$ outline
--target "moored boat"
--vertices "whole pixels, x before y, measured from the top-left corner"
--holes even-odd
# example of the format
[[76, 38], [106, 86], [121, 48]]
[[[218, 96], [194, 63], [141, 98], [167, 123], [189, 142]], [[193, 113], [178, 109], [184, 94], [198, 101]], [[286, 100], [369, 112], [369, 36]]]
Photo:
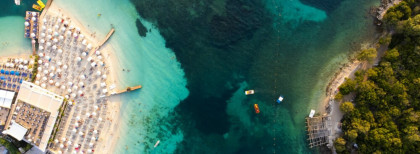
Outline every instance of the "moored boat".
[[282, 95], [281, 94], [277, 100], [277, 103], [281, 103], [283, 100], [284, 99]]
[[309, 116], [310, 118], [314, 118], [313, 117], [315, 113], [315, 110], [311, 109]]
[[260, 112], [258, 104], [254, 104], [254, 108], [256, 113], [259, 114]]
[[154, 147], [155, 148], [159, 145], [160, 141], [159, 139], [155, 144]]
[[247, 90], [246, 92], [245, 90], [245, 95], [249, 95], [254, 94], [254, 90]]

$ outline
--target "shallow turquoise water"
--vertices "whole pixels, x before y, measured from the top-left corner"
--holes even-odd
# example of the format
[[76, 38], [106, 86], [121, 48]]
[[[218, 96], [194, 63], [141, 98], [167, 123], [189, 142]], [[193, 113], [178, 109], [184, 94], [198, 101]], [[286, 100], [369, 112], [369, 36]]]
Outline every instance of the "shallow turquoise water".
[[[368, 14], [369, 7], [378, 4], [377, 0], [343, 0], [334, 3], [324, 0], [314, 2], [310, 0], [301, 1], [295, 0], [269, 0], [265, 1], [227, 0], [208, 1], [204, 0], [181, 0], [177, 1], [151, 0], [105, 0], [97, 1], [75, 0], [70, 1], [56, 0], [53, 2], [71, 13], [99, 38], [103, 38], [113, 25], [117, 31], [105, 47], [114, 49], [118, 62], [117, 67], [132, 70], [128, 72], [118, 71], [120, 87], [139, 84], [144, 85], [142, 90], [123, 95], [121, 130], [121, 137], [114, 153], [299, 153], [316, 152], [307, 147], [303, 118], [308, 114], [311, 108], [316, 108], [319, 101], [323, 96], [325, 86], [340, 62], [350, 53], [372, 37], [375, 29]], [[20, 45], [30, 49], [30, 42], [19, 35], [23, 32], [23, 17], [14, 17], [24, 10], [11, 9], [4, 12], [0, 18], [0, 28], [11, 30], [0, 34], [0, 42], [4, 42], [7, 35], [18, 34], [7, 39], [11, 44], [7, 47], [0, 47], [0, 54], [8, 54], [16, 51]], [[145, 38], [138, 35], [136, 20], [140, 20], [145, 30]], [[256, 95], [245, 97], [242, 92], [246, 89], [255, 89]], [[255, 115], [252, 106], [255, 102], [260, 105], [261, 114]], [[275, 99], [281, 94], [285, 95], [285, 101], [281, 104], [276, 104]], [[160, 145], [154, 149], [153, 145], [157, 140], [161, 140]], [[21, 27], [12, 25], [21, 22]]]

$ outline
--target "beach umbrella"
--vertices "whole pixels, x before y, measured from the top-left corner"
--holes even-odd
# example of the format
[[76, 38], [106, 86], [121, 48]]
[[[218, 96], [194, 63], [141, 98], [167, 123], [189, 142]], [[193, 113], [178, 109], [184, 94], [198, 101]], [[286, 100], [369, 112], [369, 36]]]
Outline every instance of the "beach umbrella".
[[46, 86], [45, 82], [44, 84], [43, 82], [41, 85], [42, 88], [45, 88]]
[[57, 48], [57, 46], [55, 45], [51, 48], [54, 50], [58, 49]]
[[102, 121], [102, 118], [98, 118], [99, 121]]
[[59, 87], [60, 85], [57, 81], [55, 84], [56, 87]]
[[69, 88], [68, 90], [67, 88], [67, 92], [70, 93], [73, 91]]
[[80, 28], [78, 26], [76, 29], [77, 32], [80, 32]]
[[60, 144], [60, 148], [64, 148], [64, 145], [62, 144]]
[[102, 56], [98, 56], [98, 59], [101, 60], [102, 58]]
[[73, 83], [72, 82], [68, 82], [68, 84], [70, 87]]
[[39, 81], [35, 81], [35, 84], [38, 85], [41, 83]]
[[82, 52], [82, 56], [85, 57], [87, 55], [86, 52]]
[[54, 36], [56, 37], [59, 36], [58, 32], [54, 32]]
[[39, 50], [43, 50], [45, 48], [43, 46], [39, 46]]
[[76, 61], [81, 61], [82, 59], [80, 57], [76, 57]]
[[84, 133], [83, 132], [79, 132], [79, 135], [83, 135]]
[[19, 65], [19, 68], [22, 69], [23, 67], [23, 65]]
[[15, 64], [16, 63], [19, 63], [19, 60], [18, 59], [14, 59]]
[[63, 64], [61, 62], [57, 62], [57, 65], [60, 66]]
[[[94, 63], [93, 61], [91, 64], [91, 67], [95, 67], [96, 65], [95, 61]], [[100, 75], [100, 74], [99, 73], [99, 75]]]
[[30, 36], [31, 38], [32, 36], [32, 38], [36, 36], [35, 33], [31, 33]]
[[93, 46], [89, 43], [87, 46], [87, 50], [88, 48], [90, 50], [92, 47]]
[[36, 18], [34, 17], [31, 18], [32, 21], [36, 21]]
[[42, 60], [38, 60], [38, 64], [42, 64], [44, 62]]
[[50, 56], [46, 56], [45, 59], [48, 60], [50, 59]]
[[82, 42], [83, 45], [86, 45], [87, 43], [86, 39], [85, 41], [84, 39]]
[[79, 145], [75, 143], [74, 145], [76, 149], [77, 147], [78, 149]]
[[44, 70], [44, 74], [48, 74], [48, 70]]
[[23, 63], [24, 60], [21, 58], [19, 59], [19, 63]]
[[60, 89], [64, 90], [66, 87], [65, 85], [61, 85]]
[[60, 141], [57, 139], [55, 139], [54, 142], [57, 143]]
[[37, 15], [36, 12], [31, 12], [32, 17], [33, 16], [36, 16]]
[[74, 127], [72, 131], [73, 133], [77, 132], [77, 131]]
[[51, 42], [48, 42], [46, 43], [47, 47], [51, 46]]
[[49, 76], [52, 77], [55, 75], [52, 73], [50, 73]]
[[4, 64], [7, 66], [5, 67], [10, 67], [10, 64], [8, 63]]
[[38, 74], [37, 73], [36, 78], [40, 78], [41, 76], [42, 75]]
[[64, 38], [61, 34], [59, 37], [60, 40], [63, 40]]
[[41, 37], [45, 37], [47, 35], [45, 33], [41, 33], [40, 35]]
[[60, 32], [65, 32], [66, 28], [64, 27], [63, 26], [60, 30], [62, 31]]
[[52, 33], [52, 29], [48, 28], [47, 31], [50, 35]]
[[74, 103], [70, 101], [69, 100], [68, 105], [72, 105]]
[[59, 42], [58, 41], [58, 39], [54, 38], [53, 41], [55, 43]]
[[58, 49], [57, 51], [58, 53], [62, 53], [63, 52], [62, 49]]
[[71, 36], [71, 31], [67, 31], [66, 34], [67, 36]]
[[65, 95], [65, 98], [68, 99], [69, 99], [69, 95]]
[[25, 26], [29, 26], [30, 24], [30, 23], [26, 21], [24, 24]]
[[54, 68], [56, 67], [52, 66], [51, 65], [50, 70], [54, 71], [56, 69]]
[[66, 138], [63, 137], [62, 140], [62, 142], [66, 141]]
[[73, 38], [74, 36], [76, 38], [78, 35], [75, 31], [73, 34]]
[[49, 84], [53, 84], [53, 80], [49, 80]]
[[49, 63], [44, 63], [44, 66], [48, 67], [49, 65]]
[[34, 64], [34, 60], [30, 60], [29, 64]]
[[47, 79], [47, 77], [43, 77], [42, 80], [46, 81]]
[[46, 39], [49, 40], [52, 38], [52, 35], [47, 35]]
[[70, 25], [69, 28], [70, 30], [74, 29], [74, 25]]
[[78, 116], [77, 115], [76, 120], [80, 120], [80, 116]]
[[102, 75], [102, 78], [105, 79], [107, 78], [107, 75], [103, 74], [105, 75]]
[[62, 154], [62, 151], [58, 151], [58, 154]]
[[70, 23], [68, 21], [64, 21], [64, 24], [67, 25]]
[[61, 69], [57, 69], [57, 71], [59, 74], [62, 70]]
[[84, 37], [84, 35], [82, 34], [80, 34], [80, 38], [83, 39]]
[[25, 66], [23, 67], [25, 71], [26, 70], [28, 69], [28, 66]]
[[95, 116], [96, 116], [96, 112], [93, 112], [92, 115]]
[[13, 68], [14, 66], [14, 64], [12, 62], [9, 66]]
[[61, 18], [57, 18], [57, 22], [59, 23], [63, 20]]
[[85, 79], [85, 75], [80, 75], [80, 79], [84, 80]]
[[[43, 53], [39, 53], [39, 55], [38, 53], [39, 57], [43, 57], [44, 56]], [[40, 47], [42, 47], [41, 45]], [[39, 61], [40, 61], [40, 60], [39, 59]], [[41, 60], [41, 62], [42, 62], [42, 61]]]
[[102, 92], [102, 93], [106, 94], [104, 93], [107, 93], [107, 89], [103, 89]]
[[79, 90], [78, 93], [79, 95], [83, 94], [83, 92]]
[[58, 27], [60, 26], [56, 25], [53, 27], [57, 30], [60, 28]]
[[67, 144], [70, 145], [73, 143], [70, 141], [68, 141]]
[[99, 61], [99, 65], [104, 66], [104, 63], [101, 61]]
[[95, 53], [96, 55], [100, 55], [100, 51], [97, 50]]
[[86, 116], [89, 117], [90, 115], [89, 111], [88, 113], [87, 111]]
[[99, 132], [96, 130], [94, 130], [93, 133], [96, 134]]
[[91, 61], [92, 59], [92, 57], [88, 57], [87, 60], [87, 61]]
[[95, 110], [99, 108], [98, 107], [96, 104], [94, 107]]
[[67, 69], [68, 67], [69, 66], [65, 65], [64, 64], [63, 69]]
[[76, 94], [72, 93], [71, 96], [72, 98], [76, 97]]
[[[44, 41], [46, 40], [42, 39], [39, 41], [41, 45], [42, 44], [46, 42]], [[41, 46], [40, 45], [40, 47], [41, 47]]]
[[97, 76], [100, 76], [101, 74], [100, 70], [99, 72], [98, 70], [96, 73]]
[[78, 86], [73, 86], [73, 89], [76, 90], [78, 89]]
[[83, 82], [79, 82], [79, 86], [83, 86], [85, 84]]
[[88, 144], [90, 145], [88, 146], [93, 147], [94, 144], [92, 142]]

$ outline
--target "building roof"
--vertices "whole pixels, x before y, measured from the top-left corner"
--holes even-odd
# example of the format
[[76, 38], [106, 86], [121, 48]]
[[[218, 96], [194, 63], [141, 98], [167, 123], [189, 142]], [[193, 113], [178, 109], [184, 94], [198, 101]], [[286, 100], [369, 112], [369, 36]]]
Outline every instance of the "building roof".
[[27, 131], [27, 129], [22, 126], [14, 121], [12, 121], [10, 126], [8, 130], [3, 131], [3, 134], [7, 134], [11, 136], [20, 141], [22, 140]]
[[13, 97], [14, 99], [15, 92], [8, 91], [2, 90], [0, 90], [0, 107], [8, 108], [10, 109], [12, 103]]

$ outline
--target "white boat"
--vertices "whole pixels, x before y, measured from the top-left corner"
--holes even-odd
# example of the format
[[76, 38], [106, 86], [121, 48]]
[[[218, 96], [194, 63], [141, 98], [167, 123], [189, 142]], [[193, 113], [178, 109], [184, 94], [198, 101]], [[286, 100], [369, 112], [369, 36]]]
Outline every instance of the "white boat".
[[277, 101], [277, 103], [281, 103], [283, 100], [284, 99], [282, 95], [280, 95]]
[[246, 92], [245, 90], [245, 95], [249, 95], [254, 94], [254, 90], [247, 90]]
[[159, 139], [155, 144], [154, 147], [155, 148], [159, 145], [160, 141]]
[[314, 118], [313, 117], [315, 113], [315, 110], [311, 109], [309, 116], [310, 118]]
[[20, 5], [20, 0], [15, 0], [15, 4], [18, 5]]

